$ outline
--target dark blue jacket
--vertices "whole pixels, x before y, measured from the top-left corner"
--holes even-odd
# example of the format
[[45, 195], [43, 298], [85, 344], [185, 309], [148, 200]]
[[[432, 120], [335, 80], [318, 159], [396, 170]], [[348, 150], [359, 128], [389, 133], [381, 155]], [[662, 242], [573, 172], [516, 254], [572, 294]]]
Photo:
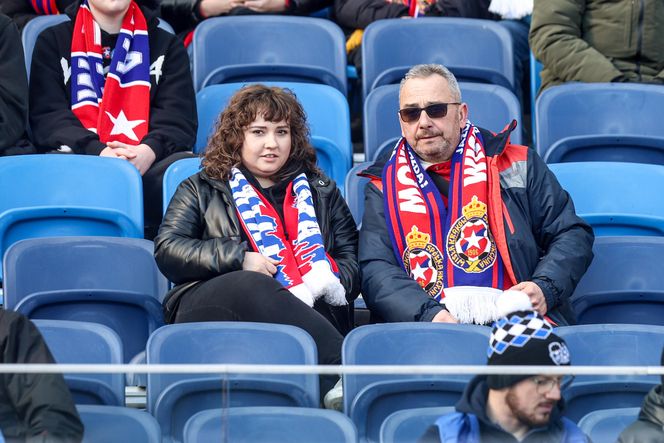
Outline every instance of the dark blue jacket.
[[[495, 241], [509, 275], [514, 282], [533, 281], [542, 289], [548, 308], [547, 316], [558, 325], [572, 324], [576, 321], [568, 300], [592, 259], [593, 232], [589, 225], [576, 215], [571, 198], [535, 151], [524, 146], [509, 144], [509, 134], [516, 125], [514, 121], [506, 132], [495, 135], [481, 128], [487, 159], [489, 190], [489, 219]], [[383, 158], [362, 173], [372, 178], [372, 182], [366, 186], [365, 209], [359, 243], [359, 257], [362, 274], [362, 295], [373, 316], [385, 321], [430, 321], [444, 307], [426, 293], [415, 280], [411, 279], [397, 262], [385, 221], [383, 195], [378, 187], [385, 159]]]
[[[431, 443], [435, 442], [448, 443], [504, 443], [517, 442], [516, 438], [492, 422], [487, 415], [486, 408], [489, 388], [486, 383], [486, 376], [476, 376], [468, 385], [462, 397], [456, 406], [457, 412], [442, 416], [436, 421], [435, 425], [428, 429], [424, 436], [420, 439], [419, 443]], [[561, 416], [562, 406], [562, 400], [553, 411], [548, 426], [540, 428], [531, 429], [520, 443], [589, 443], [589, 438], [570, 420]]]

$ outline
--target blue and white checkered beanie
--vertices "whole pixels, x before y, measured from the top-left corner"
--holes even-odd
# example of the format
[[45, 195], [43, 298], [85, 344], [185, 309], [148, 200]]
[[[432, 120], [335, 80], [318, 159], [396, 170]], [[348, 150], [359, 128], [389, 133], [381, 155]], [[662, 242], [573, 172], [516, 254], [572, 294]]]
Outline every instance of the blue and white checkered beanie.
[[[493, 327], [487, 352], [487, 365], [570, 365], [570, 354], [564, 340], [555, 334], [551, 325], [539, 314], [535, 311], [517, 311], [495, 321]], [[488, 375], [487, 382], [491, 389], [502, 389], [513, 385], [520, 381], [530, 377], [530, 375]]]

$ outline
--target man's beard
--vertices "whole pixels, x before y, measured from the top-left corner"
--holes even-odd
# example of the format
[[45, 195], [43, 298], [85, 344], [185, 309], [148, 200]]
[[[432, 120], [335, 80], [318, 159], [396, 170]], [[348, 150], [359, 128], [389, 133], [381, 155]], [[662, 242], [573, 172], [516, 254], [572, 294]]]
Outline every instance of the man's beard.
[[[514, 417], [530, 429], [542, 427], [548, 425], [551, 416], [552, 408], [550, 413], [545, 415], [540, 418], [533, 409], [532, 411], [523, 408], [519, 401], [510, 389], [506, 396], [505, 401]], [[543, 399], [540, 403], [535, 404], [535, 408], [542, 403], [551, 403]], [[556, 407], [554, 403], [553, 407]]]

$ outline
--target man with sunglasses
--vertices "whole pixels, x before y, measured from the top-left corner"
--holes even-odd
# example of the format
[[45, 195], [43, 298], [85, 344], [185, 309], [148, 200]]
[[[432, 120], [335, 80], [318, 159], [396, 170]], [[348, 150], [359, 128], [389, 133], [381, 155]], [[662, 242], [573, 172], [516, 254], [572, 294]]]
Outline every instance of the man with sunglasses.
[[498, 317], [498, 300], [508, 288], [525, 293], [534, 309], [557, 324], [572, 324], [574, 319], [568, 299], [592, 259], [593, 232], [576, 214], [571, 199], [539, 156], [528, 147], [510, 144], [509, 135], [516, 126], [515, 120], [499, 135], [472, 125], [468, 118], [469, 113], [454, 75], [442, 65], [419, 65], [412, 68], [401, 82], [399, 119], [403, 136], [389, 155], [383, 156], [361, 174], [371, 179], [365, 190], [365, 209], [360, 236], [359, 257], [362, 273], [362, 293], [375, 321], [423, 321], [489, 324]]
[[[571, 420], [561, 417], [562, 410], [561, 391], [572, 381], [572, 377], [556, 375], [514, 375], [492, 374], [476, 376], [468, 385], [462, 397], [456, 406], [456, 412], [442, 416], [429, 428], [421, 439], [419, 443], [448, 442], [491, 442], [586, 443], [590, 440]], [[553, 332], [552, 326], [535, 311], [518, 311], [496, 320], [492, 330], [487, 353], [488, 359], [487, 364], [492, 366], [503, 365], [570, 366], [570, 354], [565, 342]]]

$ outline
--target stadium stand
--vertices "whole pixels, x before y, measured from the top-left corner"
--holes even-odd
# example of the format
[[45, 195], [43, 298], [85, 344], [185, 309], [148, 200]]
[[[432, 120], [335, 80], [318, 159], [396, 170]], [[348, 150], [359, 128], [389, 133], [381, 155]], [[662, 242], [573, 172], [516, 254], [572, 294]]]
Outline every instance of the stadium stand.
[[441, 416], [455, 411], [453, 406], [445, 407], [416, 408], [397, 411], [389, 415], [383, 422], [380, 428], [380, 443], [393, 443], [416, 442], [435, 421]]
[[632, 163], [608, 162], [575, 162], [567, 163], [550, 164], [549, 168], [553, 171], [561, 185], [572, 197], [577, 214], [592, 226], [595, 236], [616, 236], [631, 235], [660, 236], [664, 234], [664, 194], [659, 190], [664, 189], [664, 166]]
[[11, 246], [4, 257], [4, 267], [6, 272], [5, 289], [5, 308], [20, 312], [32, 319], [43, 319], [84, 321], [102, 324], [112, 329], [120, 337], [124, 350], [122, 361], [127, 363], [138, 354], [144, 351], [149, 335], [164, 324], [161, 301], [168, 289], [168, 283], [157, 267], [153, 257], [153, 243], [149, 240], [107, 237], [57, 237], [23, 240]]
[[364, 189], [369, 180], [368, 178], [363, 177], [356, 175], [371, 166], [372, 162], [364, 162], [354, 166], [347, 174], [345, 182], [345, 198], [354, 219], [358, 227], [360, 227], [364, 211]]
[[[117, 364], [122, 363], [122, 344], [117, 334], [112, 330], [104, 325], [86, 322], [58, 320], [33, 320], [43, 336], [57, 363], [62, 364], [82, 363], [93, 364]], [[118, 406], [124, 406], [125, 402], [124, 397], [124, 376], [120, 374], [65, 374], [65, 380], [72, 393], [72, 397], [77, 404], [84, 404]]]
[[594, 257], [590, 266], [578, 284], [571, 300], [579, 324], [625, 323], [664, 326], [664, 278], [658, 258], [664, 248], [664, 237], [653, 237], [628, 236], [624, 237], [596, 237], [593, 247]]
[[453, 72], [459, 81], [470, 81], [495, 84], [514, 90], [514, 59], [511, 36], [507, 30], [495, 22], [487, 20], [458, 18], [425, 18], [414, 20], [380, 20], [372, 23], [365, 29], [362, 42], [362, 70], [363, 96], [365, 100], [370, 91], [382, 85], [398, 83], [411, 66], [421, 63], [441, 63]]
[[161, 443], [161, 432], [156, 419], [146, 412], [131, 408], [111, 406], [89, 405], [76, 405], [85, 429], [82, 443], [114, 443], [120, 441], [136, 443]]
[[190, 158], [186, 159], [180, 159], [169, 166], [166, 171], [163, 178], [163, 211], [165, 214], [171, 199], [180, 183], [192, 175], [196, 174], [200, 170], [201, 160], [200, 158]]
[[[555, 332], [566, 341], [574, 366], [659, 366], [661, 351], [664, 347], [664, 326], [615, 324], [604, 324], [600, 325], [585, 325], [558, 327]], [[591, 411], [605, 408], [608, 404], [617, 408], [624, 407], [638, 407], [649, 390], [661, 380], [659, 376], [601, 375], [576, 376], [572, 384], [563, 393], [566, 406], [564, 415], [576, 422]]]
[[[440, 365], [486, 364], [486, 348], [491, 328], [482, 326], [435, 323], [393, 323], [369, 325], [356, 328], [346, 336], [342, 350], [342, 361], [344, 365], [383, 365], [387, 364]], [[343, 376], [344, 402], [344, 411], [357, 426], [360, 442], [378, 442], [380, 427], [384, 419], [394, 411], [418, 407], [451, 406], [457, 401], [470, 377], [458, 375], [378, 375], [348, 374]]]
[[0, 158], [0, 188], [13, 192], [3, 192], [0, 198], [0, 254], [4, 254], [9, 246], [19, 240], [29, 238], [61, 236], [107, 236], [143, 238], [143, 209], [141, 176], [132, 164], [115, 159], [81, 155], [46, 155], [42, 154]]
[[579, 426], [590, 439], [594, 442], [615, 442], [618, 438], [622, 431], [637, 419], [640, 408], [637, 407], [633, 408], [620, 408], [599, 410], [591, 412], [583, 417], [579, 421]]
[[328, 84], [346, 95], [347, 90], [345, 40], [342, 30], [334, 23], [328, 20], [310, 17], [295, 17], [276, 15], [217, 17], [206, 19], [195, 28], [192, 45], [192, 73], [196, 91], [212, 84], [253, 81], [290, 81]]
[[[537, 121], [536, 148], [547, 163], [586, 161], [609, 161], [664, 164], [664, 130], [657, 117], [664, 104], [664, 88], [658, 85], [627, 83], [571, 83], [548, 88], [536, 100], [535, 116]], [[624, 112], [615, 112], [617, 103]]]
[[219, 440], [220, 436], [235, 443], [276, 442], [301, 443], [357, 443], [357, 432], [353, 424], [346, 416], [336, 411], [308, 408], [278, 407], [238, 407], [236, 408], [207, 410], [197, 413], [188, 420], [185, 426], [184, 443], [195, 443]]
[[[194, 414], [202, 410], [222, 407], [249, 406], [284, 406], [317, 407], [319, 403], [319, 385], [317, 376], [304, 374], [228, 374], [221, 376], [186, 374], [148, 374], [147, 399], [148, 410], [156, 417], [161, 427], [163, 442], [182, 442], [185, 422]], [[313, 339], [303, 330], [289, 325], [239, 322], [207, 322], [203, 323], [184, 323], [165, 326], [152, 333], [147, 346], [147, 364], [196, 363], [200, 364], [223, 363], [248, 364], [317, 364], [317, 351]]]
[[[364, 151], [366, 160], [374, 161], [387, 150], [392, 149], [401, 134], [398, 112], [399, 106], [399, 85], [384, 85], [371, 90], [364, 103]], [[469, 120], [474, 124], [494, 132], [500, 132], [514, 120], [522, 122], [521, 107], [517, 98], [510, 90], [501, 86], [477, 83], [460, 82], [459, 86], [462, 94], [462, 101], [469, 105]], [[521, 130], [518, 126], [511, 135], [511, 141], [516, 144], [521, 144], [523, 140]]]

